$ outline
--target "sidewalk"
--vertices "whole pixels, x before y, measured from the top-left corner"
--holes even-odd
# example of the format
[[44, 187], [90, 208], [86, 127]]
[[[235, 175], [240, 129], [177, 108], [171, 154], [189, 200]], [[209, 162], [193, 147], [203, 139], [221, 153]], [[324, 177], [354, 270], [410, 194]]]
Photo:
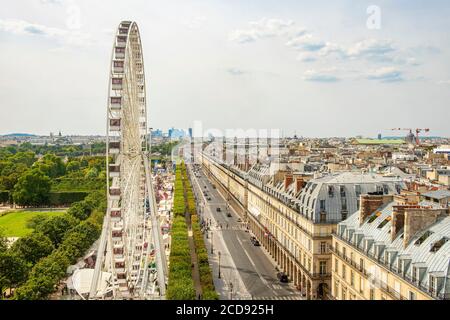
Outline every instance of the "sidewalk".
[[[251, 297], [242, 280], [231, 255], [229, 252], [222, 236], [222, 230], [211, 226], [208, 237], [206, 239], [206, 231], [204, 237], [208, 252], [208, 256], [212, 270], [215, 288], [222, 300], [237, 299], [250, 299]], [[209, 214], [206, 218], [211, 218], [212, 224], [215, 226], [216, 222], [208, 207]], [[218, 278], [219, 274], [219, 258], [218, 252], [220, 252], [220, 278]], [[213, 253], [211, 253], [211, 230], [213, 239], [212, 238]]]

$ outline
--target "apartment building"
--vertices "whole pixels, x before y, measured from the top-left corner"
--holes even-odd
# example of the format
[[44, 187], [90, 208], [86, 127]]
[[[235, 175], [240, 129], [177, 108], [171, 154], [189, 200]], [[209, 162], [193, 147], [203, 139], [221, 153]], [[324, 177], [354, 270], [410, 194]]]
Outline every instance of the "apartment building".
[[332, 240], [332, 287], [331, 294], [334, 299], [343, 300], [426, 300], [450, 298], [450, 286], [448, 285], [450, 242], [448, 242], [450, 233], [450, 219], [448, 207], [431, 200], [439, 195], [440, 199], [442, 195], [440, 191], [428, 193], [422, 196], [416, 192], [404, 192], [400, 195], [361, 195], [361, 208], [344, 221], [340, 222]]
[[399, 177], [385, 177], [375, 174], [348, 172], [332, 174], [321, 176], [316, 173], [292, 171], [285, 169], [271, 172], [270, 164], [257, 164], [247, 171], [242, 171], [236, 166], [228, 165], [209, 155], [201, 156], [203, 167], [229, 197], [230, 202], [236, 204], [249, 227], [265, 249], [305, 296], [309, 299], [327, 298], [330, 292], [332, 267], [330, 247], [332, 243], [332, 233], [336, 231], [337, 223], [347, 218], [349, 214], [358, 210], [360, 195], [368, 193], [398, 194], [404, 185]]

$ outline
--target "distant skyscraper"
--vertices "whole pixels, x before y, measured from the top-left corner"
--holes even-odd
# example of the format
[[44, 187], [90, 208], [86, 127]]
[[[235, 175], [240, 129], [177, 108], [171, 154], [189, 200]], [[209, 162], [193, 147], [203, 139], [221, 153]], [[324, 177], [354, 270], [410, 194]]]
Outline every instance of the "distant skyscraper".
[[163, 135], [163, 133], [161, 129], [155, 129], [157, 130], [152, 130], [152, 137], [162, 137]]
[[170, 128], [168, 131], [168, 135], [170, 139], [177, 139], [185, 137], [186, 135], [185, 131], [182, 129]]

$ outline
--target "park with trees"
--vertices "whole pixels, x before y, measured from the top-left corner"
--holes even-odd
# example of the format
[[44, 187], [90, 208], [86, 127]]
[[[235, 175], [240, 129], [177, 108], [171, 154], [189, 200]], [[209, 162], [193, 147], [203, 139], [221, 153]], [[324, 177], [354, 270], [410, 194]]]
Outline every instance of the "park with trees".
[[[0, 202], [12, 209], [0, 212], [0, 284], [1, 298], [26, 300], [45, 299], [55, 291], [61, 280], [65, 278], [67, 268], [78, 260], [94, 242], [99, 237], [104, 214], [106, 210], [106, 169], [104, 156], [91, 156], [76, 152], [81, 150], [79, 146], [52, 147], [44, 146], [35, 146], [25, 143], [19, 146], [0, 148]], [[19, 238], [11, 244], [9, 239]]]

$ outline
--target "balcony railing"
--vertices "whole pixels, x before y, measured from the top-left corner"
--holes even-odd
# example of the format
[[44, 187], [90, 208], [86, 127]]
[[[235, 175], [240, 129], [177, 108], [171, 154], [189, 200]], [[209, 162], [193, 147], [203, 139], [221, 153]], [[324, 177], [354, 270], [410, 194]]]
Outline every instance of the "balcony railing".
[[[426, 286], [414, 279], [409, 274], [403, 273], [395, 266], [390, 263], [385, 263], [381, 258], [374, 255], [369, 255], [369, 253], [356, 246], [350, 241], [336, 233], [332, 234], [342, 241], [352, 246], [352, 248], [363, 254], [366, 257], [376, 264], [393, 273], [421, 291], [426, 294], [435, 299], [446, 300], [450, 299], [450, 292], [438, 293], [430, 288], [429, 286]], [[393, 288], [391, 291], [395, 291]]]
[[343, 255], [340, 251], [336, 250], [336, 248], [332, 246], [329, 246], [330, 251], [334, 253], [342, 259], [352, 266], [358, 271], [366, 277], [369, 275], [369, 274], [365, 268], [361, 265], [352, 260], [348, 257]]

